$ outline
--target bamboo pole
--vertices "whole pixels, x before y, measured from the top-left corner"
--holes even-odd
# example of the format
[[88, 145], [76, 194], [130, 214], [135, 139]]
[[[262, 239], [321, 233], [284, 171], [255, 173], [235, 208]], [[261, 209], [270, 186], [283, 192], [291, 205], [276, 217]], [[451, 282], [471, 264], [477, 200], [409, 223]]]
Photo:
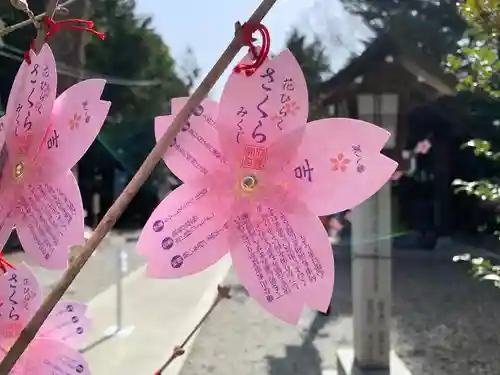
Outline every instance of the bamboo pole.
[[[243, 43], [241, 32], [241, 28], [237, 28], [235, 35], [227, 48], [175, 118], [168, 130], [157, 143], [130, 182], [115, 202], [109, 209], [91, 236], [82, 247], [82, 252], [67, 269], [52, 291], [45, 299], [33, 317], [20, 334], [16, 341], [0, 364], [0, 375], [8, 375], [19, 358], [34, 338], [36, 334], [54, 307], [62, 297], [100, 243], [113, 226], [150, 175], [155, 167], [162, 158], [174, 138], [194, 110], [201, 102], [205, 98], [242, 47]], [[277, 0], [263, 0], [248, 20], [248, 23], [260, 23], [274, 5]], [[51, 0], [54, 4], [58, 1]]]

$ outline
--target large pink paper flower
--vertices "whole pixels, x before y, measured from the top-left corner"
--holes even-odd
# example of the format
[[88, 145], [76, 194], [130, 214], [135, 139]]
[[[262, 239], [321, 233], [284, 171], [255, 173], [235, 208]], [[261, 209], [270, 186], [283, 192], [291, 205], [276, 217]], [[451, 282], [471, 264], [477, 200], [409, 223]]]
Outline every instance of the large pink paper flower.
[[[71, 301], [61, 301], [55, 307], [30, 345], [13, 368], [12, 375], [51, 375], [55, 374], [82, 375], [91, 375], [88, 367], [83, 357], [76, 348], [81, 345], [85, 333], [90, 327], [91, 321], [85, 317], [86, 307], [83, 303]], [[41, 288], [35, 276], [23, 262], [15, 270], [11, 269], [0, 277], [0, 359], [2, 359], [40, 305], [42, 297]]]
[[[166, 164], [184, 183], [164, 200], [153, 213], [142, 232], [137, 247], [148, 259], [148, 271], [151, 276], [171, 278], [196, 273], [208, 267], [230, 251], [235, 269], [249, 293], [268, 311], [289, 323], [297, 323], [304, 304], [322, 311], [326, 310], [331, 300], [334, 277], [334, 264], [330, 241], [318, 216], [347, 210], [367, 199], [388, 181], [398, 164], [379, 153], [391, 134], [376, 126], [362, 121], [340, 118], [308, 122], [308, 96], [304, 75], [290, 51], [284, 51], [258, 69], [254, 76], [232, 73], [225, 87], [219, 105], [211, 100], [204, 101], [190, 118], [165, 155]], [[156, 138], [161, 138], [175, 116], [163, 116], [156, 119]], [[177, 98], [172, 101], [172, 115], [178, 114], [188, 98]]]
[[11, 90], [5, 115], [0, 122], [0, 246], [4, 244], [14, 225], [25, 251], [40, 265], [49, 268], [64, 268], [67, 264], [68, 247], [84, 242], [83, 209], [78, 184], [70, 170], [88, 149], [100, 130], [109, 110], [110, 103], [99, 100], [106, 81], [99, 79], [93, 79], [80, 82], [67, 90], [56, 99], [57, 74], [54, 57], [48, 45], [45, 45], [37, 56], [31, 51], [31, 65], [23, 62], [17, 74]]

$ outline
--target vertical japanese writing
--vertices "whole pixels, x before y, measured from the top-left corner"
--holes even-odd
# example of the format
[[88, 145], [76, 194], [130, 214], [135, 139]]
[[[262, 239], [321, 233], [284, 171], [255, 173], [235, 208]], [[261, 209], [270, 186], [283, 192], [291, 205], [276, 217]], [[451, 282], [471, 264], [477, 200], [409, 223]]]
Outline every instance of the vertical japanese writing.
[[300, 166], [297, 166], [294, 170], [296, 179], [306, 179], [310, 182], [312, 182], [312, 173], [315, 169], [310, 167], [308, 159], [304, 159], [304, 165]]
[[45, 65], [43, 69], [42, 77], [43, 77], [41, 82], [40, 85], [40, 92], [39, 101], [36, 105], [37, 110], [40, 115], [41, 113], [41, 109], [43, 108], [43, 104], [48, 97], [49, 97], [51, 89], [50, 85], [47, 81], [50, 75], [49, 69], [47, 65]]
[[238, 110], [237, 114], [240, 118], [239, 122], [237, 123], [238, 129], [238, 131], [236, 139], [237, 143], [240, 143], [240, 136], [244, 134], [244, 131], [242, 126], [240, 125], [243, 123], [244, 119], [243, 119], [248, 113], [248, 111], [244, 108], [246, 107], [241, 106], [239, 112]]
[[18, 135], [18, 131], [20, 124], [20, 115], [23, 108], [23, 106], [22, 104], [18, 104], [16, 110], [16, 124], [15, 133], [16, 137]]
[[30, 300], [34, 298], [35, 294], [30, 287], [30, 284], [29, 279], [25, 278], [24, 277], [23, 282], [24, 287], [23, 290], [24, 297], [23, 300], [23, 308], [26, 310], [28, 310], [28, 304]]
[[358, 144], [354, 144], [356, 145], [352, 145], [352, 151], [356, 158], [356, 165], [357, 163], [356, 169], [358, 173], [363, 173], [366, 169], [365, 165], [363, 163], [362, 150], [360, 145]]
[[83, 103], [82, 101], [82, 106], [84, 113], [84, 120], [87, 125], [91, 120], [91, 117], [89, 113], [89, 107], [88, 109], [89, 104], [87, 100], [86, 99]]
[[30, 82], [32, 86], [27, 100], [28, 104], [28, 110], [24, 120], [23, 127], [24, 131], [26, 132], [30, 131], [32, 127], [31, 114], [31, 110], [35, 104], [32, 100], [33, 93], [35, 92], [35, 85], [36, 85], [40, 67], [39, 64], [34, 64], [30, 74]]
[[20, 316], [16, 312], [16, 307], [18, 303], [16, 295], [17, 286], [18, 282], [17, 278], [17, 274], [14, 273], [13, 272], [8, 280], [9, 284], [9, 288], [11, 289], [11, 293], [9, 297], [10, 306], [9, 319], [16, 321], [19, 320]]
[[[26, 138], [26, 134], [20, 134], [31, 132], [33, 125], [33, 117], [36, 113], [41, 114], [42, 106], [42, 101], [45, 100], [48, 95], [49, 90], [48, 85], [45, 81], [40, 81], [39, 77], [41, 69], [40, 64], [33, 64], [29, 69], [29, 75], [26, 90], [27, 97], [25, 97], [25, 102], [17, 103], [16, 110], [15, 125], [14, 134], [17, 136], [22, 136], [23, 139], [20, 146], [20, 154], [25, 154], [29, 146], [28, 138]], [[37, 87], [40, 87], [40, 98], [37, 98]], [[47, 78], [48, 76], [48, 66], [46, 70]], [[40, 74], [44, 75], [45, 71]]]
[[272, 117], [273, 122], [274, 122], [279, 130], [283, 130], [282, 123], [283, 125], [284, 120], [288, 115], [293, 116], [300, 107], [298, 106], [297, 102], [292, 99], [292, 94], [295, 90], [295, 84], [292, 78], [286, 77], [285, 78], [282, 85], [282, 91], [280, 95], [281, 108], [280, 108], [279, 112]]
[[260, 115], [257, 125], [254, 129], [252, 133], [252, 138], [258, 143], [264, 143], [267, 139], [266, 134], [259, 129], [263, 126], [262, 119], [266, 118], [270, 115], [263, 109], [264, 104], [268, 102], [269, 98], [269, 93], [272, 92], [272, 85], [275, 81], [274, 75], [276, 71], [272, 68], [267, 68], [265, 72], [259, 76], [265, 80], [261, 85], [264, 95], [263, 99], [258, 103], [256, 107]]

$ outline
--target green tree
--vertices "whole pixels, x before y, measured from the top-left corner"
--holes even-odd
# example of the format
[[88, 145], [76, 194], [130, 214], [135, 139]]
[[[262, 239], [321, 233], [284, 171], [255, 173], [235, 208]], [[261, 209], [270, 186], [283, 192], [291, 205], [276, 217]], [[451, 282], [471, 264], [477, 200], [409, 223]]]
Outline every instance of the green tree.
[[[97, 0], [92, 3], [93, 7], [92, 19], [96, 24], [96, 28], [107, 35], [104, 41], [93, 38], [87, 46], [87, 69], [105, 75], [125, 77], [138, 83], [134, 85], [118, 85], [108, 84], [102, 97], [112, 102], [108, 120], [101, 133], [100, 137], [129, 170], [135, 171], [140, 165], [154, 145], [154, 117], [168, 112], [171, 98], [178, 96], [185, 96], [189, 94], [187, 85], [176, 73], [176, 66], [167, 46], [163, 42], [161, 38], [151, 27], [152, 18], [148, 17], [139, 18], [135, 13], [135, 0]], [[151, 182], [157, 182], [166, 178], [166, 168], [161, 164], [156, 169]]]
[[93, 2], [94, 11], [92, 18], [96, 23], [96, 28], [106, 33], [106, 39], [102, 41], [94, 39], [87, 45], [88, 69], [106, 75], [116, 75], [134, 80], [153, 81], [152, 83], [142, 86], [128, 86], [109, 85], [106, 89], [104, 96], [114, 103], [109, 114], [117, 123], [132, 118], [139, 123], [133, 126], [139, 126], [144, 120], [149, 121], [155, 116], [165, 112], [171, 98], [188, 94], [186, 85], [175, 72], [175, 63], [162, 39], [151, 27], [151, 17], [139, 18], [134, 14], [135, 2], [131, 0], [98, 0]]
[[[90, 171], [88, 175], [80, 175], [81, 179], [93, 179], [92, 168], [103, 163], [103, 145], [114, 158], [108, 156], [104, 163], [115, 163], [131, 175], [135, 172], [155, 144], [154, 133], [154, 117], [169, 112], [171, 97], [188, 95], [190, 86], [196, 78], [197, 72], [194, 56], [190, 55], [192, 72], [184, 71], [182, 77], [176, 72], [176, 65], [167, 46], [163, 42], [160, 36], [152, 29], [150, 17], [140, 17], [135, 14], [135, 0], [96, 0], [92, 2], [92, 14], [90, 18], [96, 23], [95, 28], [105, 33], [107, 38], [103, 41], [88, 34], [88, 43], [86, 47], [86, 63], [84, 71], [80, 71], [74, 67], [65, 67], [73, 72], [76, 77], [88, 78], [94, 76], [120, 77], [124, 79], [108, 80], [102, 99], [112, 102], [109, 116], [98, 138], [101, 144], [94, 144], [81, 161], [82, 170]], [[19, 61], [1, 57], [2, 61], [0, 72], [0, 96], [3, 106], [6, 103], [12, 82], [19, 67]], [[36, 34], [34, 27], [26, 27], [8, 35], [4, 39], [6, 45], [25, 51]], [[27, 18], [24, 14], [2, 3], [0, 10], [0, 17], [7, 24], [12, 24]], [[169, 174], [164, 165], [159, 165], [145, 188], [150, 192], [155, 192], [157, 184], [166, 180]], [[30, 7], [37, 14], [43, 11], [46, 0], [30, 0]], [[64, 30], [60, 33], [79, 33], [74, 30]], [[91, 182], [81, 180], [82, 184], [88, 186]], [[58, 65], [62, 66], [63, 61], [58, 57]], [[84, 163], [90, 168], [82, 168]]]
[[331, 75], [329, 60], [325, 47], [316, 35], [312, 42], [308, 42], [306, 36], [297, 29], [293, 29], [286, 41], [286, 46], [292, 53], [301, 67], [305, 77], [308, 88], [310, 107], [310, 113], [309, 120], [314, 120], [326, 116], [325, 109], [319, 104], [318, 95], [320, 91], [319, 88], [322, 82]]
[[[500, 30], [500, 2], [496, 0], [466, 0], [457, 4], [460, 13], [469, 26], [460, 43], [460, 47], [456, 53], [448, 56], [447, 61], [447, 68], [456, 74], [459, 83], [457, 88], [462, 91], [468, 91], [474, 93], [483, 98], [498, 114], [500, 91], [499, 75], [500, 71], [499, 51], [498, 50]], [[464, 192], [469, 195], [478, 197], [480, 201], [491, 201], [496, 212], [500, 196], [500, 186], [497, 178], [490, 179], [486, 178], [480, 180], [472, 181], [457, 180], [453, 182], [457, 188], [457, 192]], [[474, 276], [493, 282], [495, 286], [500, 287], [500, 267], [483, 258], [473, 258], [468, 254], [455, 257], [455, 261], [465, 261], [471, 264]], [[476, 156], [485, 158], [490, 165], [500, 172], [500, 153], [496, 151], [500, 144], [493, 136], [487, 140], [481, 139], [470, 140], [464, 147], [470, 147]], [[500, 215], [496, 214], [493, 221], [494, 233], [499, 236]]]
[[362, 16], [374, 31], [379, 32], [383, 31], [390, 27], [394, 32], [393, 34], [398, 36], [405, 42], [417, 48], [420, 53], [436, 62], [440, 62], [445, 55], [455, 50], [457, 41], [462, 37], [466, 24], [457, 12], [455, 4], [457, 0], [441, 0], [437, 1], [423, 0], [341, 0], [349, 12]]

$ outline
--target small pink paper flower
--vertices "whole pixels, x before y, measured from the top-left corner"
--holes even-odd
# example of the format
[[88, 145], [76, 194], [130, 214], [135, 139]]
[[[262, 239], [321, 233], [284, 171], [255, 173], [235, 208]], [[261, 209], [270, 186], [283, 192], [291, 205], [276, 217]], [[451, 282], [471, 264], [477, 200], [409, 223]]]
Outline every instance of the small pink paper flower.
[[418, 154], [427, 154], [431, 148], [432, 146], [431, 142], [427, 139], [424, 140], [419, 142], [418, 142], [414, 150], [415, 153]]
[[[306, 123], [309, 111], [307, 86], [299, 65], [287, 49], [274, 58], [268, 60], [250, 77], [243, 74], [232, 73], [223, 91], [220, 103], [207, 99], [196, 109], [165, 155], [167, 166], [185, 183], [167, 196], [152, 214], [142, 232], [136, 250], [148, 258], [148, 275], [161, 278], [181, 277], [202, 271], [230, 252], [236, 272], [250, 295], [268, 311], [286, 322], [297, 323], [304, 305], [323, 311], [328, 308], [332, 297], [334, 274], [334, 263], [330, 240], [319, 217], [349, 209], [367, 199], [385, 184], [398, 164], [379, 153], [391, 134], [377, 126], [358, 120], [335, 118]], [[183, 108], [188, 98], [177, 98], [172, 101], [173, 116], [156, 117], [155, 133], [157, 140], [166, 132], [176, 114]], [[356, 168], [345, 168], [350, 163], [366, 167], [361, 174]], [[287, 103], [294, 103], [294, 111], [287, 111]]]
[[37, 56], [31, 51], [31, 65], [23, 62], [13, 83], [4, 117], [0, 118], [0, 248], [6, 242], [14, 226], [24, 249], [39, 265], [48, 268], [63, 268], [67, 265], [68, 247], [84, 242], [83, 207], [77, 181], [70, 170], [88, 149], [100, 130], [109, 110], [110, 103], [99, 100], [106, 81], [99, 79], [94, 79], [83, 81], [69, 88], [56, 99], [57, 75], [54, 56], [46, 43]]
[[[82, 344], [84, 335], [90, 327], [90, 320], [85, 316], [86, 306], [82, 303], [71, 301], [61, 301], [55, 307], [13, 369], [12, 374], [19, 375], [29, 374], [46, 375], [53, 375], [58, 367], [57, 373], [80, 375], [91, 375], [85, 360], [77, 349]], [[9, 269], [8, 273], [0, 276], [0, 361], [4, 357], [19, 335], [41, 304], [42, 294], [38, 281], [26, 264], [22, 263], [15, 270]]]

